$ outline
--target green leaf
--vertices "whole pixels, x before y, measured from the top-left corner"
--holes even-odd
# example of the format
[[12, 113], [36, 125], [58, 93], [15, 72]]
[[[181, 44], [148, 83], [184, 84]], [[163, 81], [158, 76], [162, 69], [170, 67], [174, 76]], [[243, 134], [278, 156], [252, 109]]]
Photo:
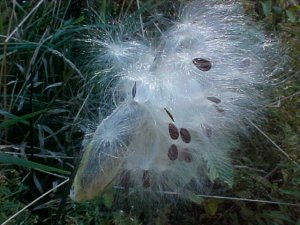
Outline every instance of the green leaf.
[[285, 188], [283, 189], [284, 188], [280, 189], [280, 192], [284, 194], [289, 195], [298, 199], [300, 199], [300, 190], [299, 190], [295, 188]]
[[0, 152], [0, 163], [16, 165], [26, 167], [40, 170], [48, 172], [55, 172], [61, 174], [68, 175], [72, 174], [68, 171], [67, 171], [53, 167], [48, 166], [38, 163], [34, 162], [24, 159], [15, 157], [9, 154], [4, 153]]
[[272, 9], [272, 0], [268, 0], [261, 3], [262, 4], [263, 12], [266, 17], [269, 17], [271, 15]]
[[276, 222], [275, 221], [282, 224], [285, 224], [284, 221], [289, 223], [290, 224], [294, 224], [294, 220], [293, 222], [292, 220], [289, 216], [289, 215], [286, 214], [281, 212], [282, 211], [268, 211], [270, 212], [265, 212], [264, 215], [265, 216], [270, 219], [272, 219], [272, 222]]
[[217, 213], [219, 202], [218, 200], [214, 199], [207, 199], [206, 201], [205, 199], [203, 206], [204, 204], [204, 208], [207, 214], [211, 216], [213, 216]]
[[288, 16], [288, 21], [293, 22], [291, 23], [295, 23], [297, 20], [297, 19], [294, 12], [290, 10], [285, 10], [286, 12], [287, 18]]
[[113, 204], [113, 194], [108, 192], [104, 194], [103, 197], [103, 204], [109, 209], [111, 209]]
[[27, 120], [34, 117], [39, 115], [47, 111], [45, 108], [44, 110], [42, 110], [27, 114], [23, 116], [17, 117], [17, 116], [11, 119], [5, 121], [0, 124], [0, 128], [7, 128], [13, 125], [14, 125], [19, 122], [27, 125], [29, 124]]
[[209, 173], [208, 172], [209, 178], [212, 181], [219, 179], [222, 181], [226, 183], [231, 187], [232, 187], [233, 183], [233, 168], [230, 161], [226, 155], [218, 154], [212, 154], [212, 153], [206, 155], [207, 166]]
[[83, 16], [78, 17], [76, 20], [75, 18], [74, 24], [78, 24], [84, 21], [85, 19], [85, 17]]

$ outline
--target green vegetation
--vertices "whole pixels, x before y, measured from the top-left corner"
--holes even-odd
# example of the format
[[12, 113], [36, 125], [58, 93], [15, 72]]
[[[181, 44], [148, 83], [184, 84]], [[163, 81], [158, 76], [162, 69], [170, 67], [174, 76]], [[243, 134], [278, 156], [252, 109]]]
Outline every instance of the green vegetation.
[[[158, 10], [168, 16], [176, 16], [176, 8], [157, 0], [141, 2], [139, 10], [134, 1], [73, 1], [69, 0], [63, 1], [14, 1], [2, 0], [0, 4], [0, 159], [0, 223], [46, 192], [65, 180], [73, 170], [80, 148], [85, 128], [85, 118], [92, 119], [89, 114], [97, 111], [97, 98], [93, 97], [102, 94], [96, 83], [91, 90], [89, 82], [94, 82], [90, 77], [91, 71], [85, 66], [89, 60], [82, 40], [90, 34], [92, 28], [101, 35], [101, 27], [110, 26], [111, 17], [119, 18], [122, 12], [133, 13], [128, 22], [138, 21], [141, 13], [146, 19]], [[263, 24], [267, 32], [275, 32], [289, 51], [288, 67], [279, 76], [273, 78], [276, 82], [272, 91], [273, 100], [266, 108], [266, 121], [259, 127], [289, 155], [292, 161], [288, 159], [261, 133], [253, 127], [251, 141], [244, 141], [241, 148], [234, 152], [235, 164], [247, 166], [236, 168], [234, 188], [220, 191], [221, 196], [263, 200], [293, 204], [274, 204], [202, 197], [194, 196], [193, 203], [178, 201], [176, 205], [170, 204], [152, 207], [143, 205], [131, 207], [130, 201], [138, 205], [139, 199], [116, 190], [112, 190], [93, 202], [74, 205], [68, 198], [62, 209], [62, 224], [158, 224], [251, 224], [256, 225], [279, 224], [300, 224], [300, 169], [295, 163], [300, 164], [300, 81], [299, 77], [300, 65], [300, 4], [294, 0], [244, 0], [245, 12], [259, 24]], [[52, 224], [55, 220], [61, 198], [66, 192], [60, 187], [39, 200], [6, 224]]]

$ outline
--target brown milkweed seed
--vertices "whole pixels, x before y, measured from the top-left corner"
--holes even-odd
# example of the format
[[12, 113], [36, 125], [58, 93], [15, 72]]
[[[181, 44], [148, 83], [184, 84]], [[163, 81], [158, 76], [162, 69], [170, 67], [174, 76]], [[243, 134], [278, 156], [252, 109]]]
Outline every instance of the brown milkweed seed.
[[217, 111], [221, 113], [224, 113], [226, 111], [224, 109], [217, 106], [215, 106]]
[[181, 159], [188, 163], [192, 162], [192, 156], [190, 152], [186, 147], [181, 153], [180, 159]]
[[168, 152], [168, 156], [171, 161], [172, 159], [172, 161], [177, 159], [178, 155], [178, 150], [176, 145], [174, 144], [172, 144], [169, 149]]
[[189, 131], [185, 128], [181, 128], [180, 131], [180, 135], [183, 141], [183, 142], [188, 143], [191, 141], [191, 137]]
[[122, 188], [123, 186], [125, 190], [128, 191], [130, 186], [130, 171], [126, 170], [122, 171], [122, 172], [120, 176], [121, 182], [120, 181]]
[[207, 97], [208, 100], [217, 104], [221, 103], [221, 100], [215, 97]]
[[174, 124], [170, 123], [169, 124], [169, 133], [170, 137], [174, 140], [178, 139], [179, 135], [179, 133], [178, 129]]
[[145, 188], [149, 188], [150, 186], [150, 174], [148, 170], [144, 170], [143, 175], [143, 179], [142, 177], [143, 183], [143, 187]]
[[193, 63], [199, 70], [204, 71], [209, 71], [211, 69], [212, 65], [210, 61], [202, 58], [194, 58], [193, 61]]

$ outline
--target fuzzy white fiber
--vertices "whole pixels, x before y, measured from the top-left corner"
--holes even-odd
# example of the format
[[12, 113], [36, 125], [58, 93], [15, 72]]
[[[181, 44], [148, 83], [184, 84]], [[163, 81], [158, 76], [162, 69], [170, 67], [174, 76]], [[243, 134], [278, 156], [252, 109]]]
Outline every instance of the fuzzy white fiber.
[[108, 89], [115, 105], [115, 110], [99, 123], [95, 131], [87, 134], [85, 151], [71, 191], [71, 197], [76, 201], [90, 200], [99, 195], [109, 187], [118, 186], [137, 191], [147, 198], [154, 196], [158, 198], [161, 193], [170, 192], [182, 195], [188, 191], [205, 193], [210, 185], [217, 181], [232, 185], [233, 169], [229, 153], [239, 145], [237, 134], [246, 132], [242, 121], [246, 118], [255, 119], [254, 109], [262, 103], [260, 87], [267, 83], [268, 72], [265, 68], [272, 64], [270, 53], [278, 46], [243, 15], [243, 8], [237, 3], [226, 3], [220, 4], [215, 1], [203, 1], [199, 0], [184, 7], [178, 20], [166, 31], [162, 33], [159, 43], [150, 43], [145, 40], [121, 40], [105, 41], [110, 38], [104, 38], [97, 43], [103, 47], [98, 59], [108, 65], [106, 79], [112, 81], [113, 87]]

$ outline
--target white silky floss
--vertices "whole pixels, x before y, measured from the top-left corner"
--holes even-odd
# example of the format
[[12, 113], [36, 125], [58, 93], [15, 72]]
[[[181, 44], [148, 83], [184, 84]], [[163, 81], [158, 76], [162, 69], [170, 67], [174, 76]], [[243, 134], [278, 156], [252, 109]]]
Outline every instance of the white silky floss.
[[253, 109], [261, 104], [259, 91], [256, 86], [266, 83], [268, 72], [264, 69], [270, 61], [270, 52], [277, 48], [276, 43], [269, 39], [243, 16], [242, 6], [237, 3], [226, 3], [220, 4], [215, 1], [197, 1], [183, 8], [179, 21], [173, 23], [172, 27], [163, 33], [159, 44], [155, 43], [148, 46], [142, 41], [98, 41], [105, 52], [99, 52], [100, 59], [108, 64], [110, 73], [105, 79], [116, 80], [113, 94], [116, 105], [115, 110], [106, 118], [100, 122], [93, 134], [88, 132], [82, 160], [76, 175], [70, 195], [73, 200], [78, 201], [90, 200], [98, 196], [109, 187], [116, 185], [135, 190], [140, 193], [147, 192], [147, 198], [158, 198], [163, 192], [173, 192], [183, 196], [186, 192], [206, 193], [210, 185], [218, 179], [231, 186], [233, 182], [233, 170], [229, 154], [232, 149], [238, 146], [237, 133], [246, 131], [241, 122], [245, 117], [253, 118]]

